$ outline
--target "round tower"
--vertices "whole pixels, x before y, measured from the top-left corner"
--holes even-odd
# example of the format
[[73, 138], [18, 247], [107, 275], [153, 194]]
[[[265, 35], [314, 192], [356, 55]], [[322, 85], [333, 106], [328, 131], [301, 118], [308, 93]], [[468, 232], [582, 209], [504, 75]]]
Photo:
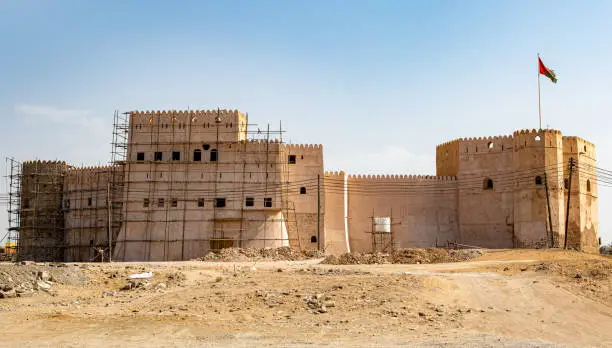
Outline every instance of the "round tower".
[[69, 202], [62, 206], [63, 182], [63, 177], [67, 167], [66, 162], [54, 161], [31, 161], [23, 163], [22, 172], [18, 258], [23, 259], [42, 261], [62, 261], [64, 244], [64, 219], [63, 208], [69, 209]]

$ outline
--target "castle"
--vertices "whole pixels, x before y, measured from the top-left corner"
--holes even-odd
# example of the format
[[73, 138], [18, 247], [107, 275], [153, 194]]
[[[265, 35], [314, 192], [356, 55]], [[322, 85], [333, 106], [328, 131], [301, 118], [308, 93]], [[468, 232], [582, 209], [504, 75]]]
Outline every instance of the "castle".
[[380, 251], [392, 248], [444, 246], [451, 243], [490, 248], [533, 248], [566, 246], [589, 252], [598, 251], [597, 192], [595, 146], [582, 138], [564, 136], [557, 130], [522, 130], [510, 136], [458, 139], [436, 146], [436, 176], [388, 175], [350, 175], [343, 172], [324, 172], [322, 145], [291, 145], [260, 130], [249, 130], [248, 116], [236, 110], [186, 111], [134, 111], [123, 117], [116, 113], [112, 165], [101, 167], [74, 167], [62, 162], [31, 161], [22, 163], [20, 175], [18, 220], [19, 257], [43, 260], [89, 261], [111, 256], [116, 261], [186, 260], [202, 256], [210, 250], [228, 247], [290, 247], [302, 249], [324, 249], [329, 253]]

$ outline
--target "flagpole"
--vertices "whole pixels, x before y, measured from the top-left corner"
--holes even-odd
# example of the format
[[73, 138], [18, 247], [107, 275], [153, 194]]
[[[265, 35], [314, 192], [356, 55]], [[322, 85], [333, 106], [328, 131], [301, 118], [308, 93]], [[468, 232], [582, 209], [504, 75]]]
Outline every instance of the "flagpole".
[[538, 102], [539, 120], [539, 130], [543, 129], [542, 128], [541, 106], [540, 80], [539, 59], [539, 52], [538, 55], [538, 71], [537, 75], [538, 79]]

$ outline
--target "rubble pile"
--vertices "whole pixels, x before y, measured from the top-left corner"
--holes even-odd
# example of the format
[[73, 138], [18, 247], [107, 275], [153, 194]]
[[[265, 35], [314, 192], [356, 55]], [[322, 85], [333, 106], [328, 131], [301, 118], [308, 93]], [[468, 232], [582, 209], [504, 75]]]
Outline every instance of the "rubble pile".
[[8, 264], [0, 266], [0, 299], [19, 297], [28, 297], [40, 292], [54, 294], [53, 286], [57, 283], [64, 284], [75, 284], [87, 280], [78, 267], [69, 267], [64, 264], [56, 264], [36, 263], [29, 261], [23, 261], [16, 264]]
[[422, 249], [416, 248], [410, 248], [408, 249], [401, 249], [395, 250], [390, 253], [346, 253], [339, 256], [330, 255], [321, 262], [324, 264], [342, 265], [357, 264], [418, 264], [441, 263], [466, 261], [477, 257], [483, 255], [483, 251], [479, 249], [450, 250], [441, 248], [426, 248]]
[[198, 261], [217, 261], [226, 262], [230, 261], [234, 262], [258, 260], [283, 261], [295, 261], [316, 258], [320, 258], [324, 257], [324, 252], [316, 250], [296, 250], [289, 247], [281, 247], [279, 248], [227, 248], [214, 252], [212, 251], [203, 257], [196, 259]]

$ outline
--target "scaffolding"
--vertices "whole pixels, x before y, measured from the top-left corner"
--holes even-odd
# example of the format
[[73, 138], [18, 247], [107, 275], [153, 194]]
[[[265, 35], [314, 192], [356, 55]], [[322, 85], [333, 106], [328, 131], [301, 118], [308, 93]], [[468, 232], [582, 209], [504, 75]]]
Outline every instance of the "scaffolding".
[[6, 158], [6, 161], [9, 173], [7, 177], [8, 187], [7, 211], [8, 215], [8, 226], [6, 240], [6, 249], [8, 254], [17, 255], [19, 244], [19, 231], [21, 207], [21, 191], [22, 177], [21, 175], [22, 163], [12, 158]]
[[[302, 247], [300, 232], [309, 228], [301, 225], [303, 217], [297, 212], [295, 199], [301, 185], [314, 191], [317, 181], [299, 182], [290, 174], [289, 153], [293, 150], [283, 142], [284, 131], [281, 123], [278, 130], [260, 129], [241, 114], [217, 111], [216, 117], [211, 118], [211, 112], [200, 113], [208, 122], [196, 122], [195, 112], [154, 112], [147, 123], [138, 123], [131, 112], [114, 111], [110, 166], [86, 167], [71, 167], [62, 162], [27, 162], [23, 165], [10, 158], [9, 193], [9, 238], [28, 248], [24, 258], [77, 261], [110, 261], [114, 258], [122, 260], [176, 260], [202, 256], [205, 251], [229, 247]], [[162, 152], [171, 157], [162, 159], [156, 157]], [[152, 158], [144, 159], [144, 152]]]
[[395, 230], [394, 226], [401, 224], [401, 222], [394, 221], [392, 209], [388, 216], [375, 216], [374, 209], [370, 217], [371, 223], [371, 230], [367, 232], [371, 234], [372, 252], [390, 252], [396, 250], [398, 246], [395, 239]]

